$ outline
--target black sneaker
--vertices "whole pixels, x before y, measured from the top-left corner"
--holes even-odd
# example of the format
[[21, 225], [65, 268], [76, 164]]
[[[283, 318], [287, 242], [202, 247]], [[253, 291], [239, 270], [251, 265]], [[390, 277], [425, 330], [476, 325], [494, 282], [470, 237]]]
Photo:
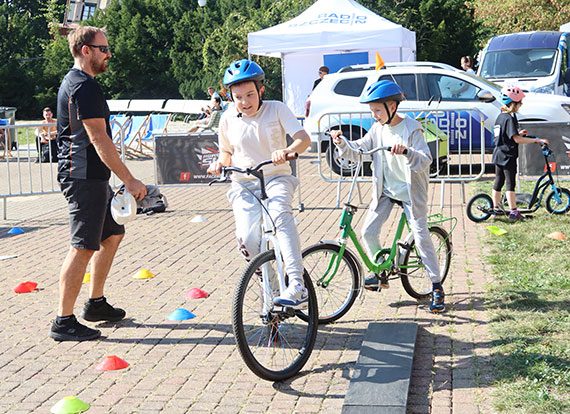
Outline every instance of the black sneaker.
[[381, 275], [380, 273], [380, 287], [383, 288], [389, 288], [389, 285], [388, 276], [385, 271], [382, 271]]
[[90, 328], [78, 322], [73, 314], [71, 318], [63, 323], [58, 323], [54, 319], [49, 335], [50, 337], [57, 341], [84, 341], [96, 339], [101, 336], [101, 332], [98, 330]]
[[85, 303], [83, 310], [80, 316], [84, 319], [91, 322], [105, 321], [116, 322], [121, 320], [125, 317], [126, 313], [123, 309], [115, 308], [107, 303], [105, 296], [101, 301], [97, 303], [93, 303], [89, 301]]

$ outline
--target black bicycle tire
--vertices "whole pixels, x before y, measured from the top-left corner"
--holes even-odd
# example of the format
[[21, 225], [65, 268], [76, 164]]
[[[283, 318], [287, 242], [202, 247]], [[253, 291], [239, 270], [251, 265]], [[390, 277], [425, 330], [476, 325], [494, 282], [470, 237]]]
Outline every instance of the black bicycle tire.
[[488, 194], [484, 193], [480, 193], [472, 197], [469, 201], [466, 208], [466, 212], [469, 219], [474, 222], [481, 222], [488, 219], [491, 215], [491, 213], [484, 214], [483, 216], [479, 217], [475, 215], [472, 210], [479, 199], [484, 199], [489, 205], [491, 209], [493, 206], [493, 202], [491, 198]]
[[[345, 251], [341, 260], [346, 263], [349, 268], [351, 273], [352, 285], [346, 299], [338, 310], [330, 315], [323, 316], [322, 314], [324, 307], [319, 299], [322, 297], [318, 294], [320, 287], [315, 284], [315, 279], [311, 273], [311, 269], [308, 269], [309, 276], [311, 277], [315, 290], [319, 311], [319, 324], [328, 324], [333, 322], [344, 316], [350, 309], [353, 305], [358, 295], [360, 288], [360, 269], [355, 259], [351, 253], [345, 249]], [[338, 244], [328, 243], [318, 243], [308, 247], [303, 250], [302, 255], [304, 260], [308, 256], [318, 251], [323, 250], [333, 251], [337, 254], [340, 250], [340, 246]], [[307, 321], [308, 316], [301, 312], [301, 318]]]
[[554, 191], [550, 192], [547, 197], [545, 201], [545, 206], [548, 212], [552, 214], [563, 214], [569, 211], [570, 209], [570, 192], [568, 189], [559, 187], [558, 190], [562, 195], [565, 195], [568, 201], [565, 206], [564, 209], [560, 210], [555, 209], [551, 207], [551, 202], [554, 196]]
[[[258, 254], [248, 265], [242, 274], [238, 283], [234, 296], [232, 306], [232, 325], [238, 349], [242, 358], [250, 370], [260, 378], [271, 381], [283, 381], [297, 374], [304, 366], [311, 354], [315, 343], [318, 327], [318, 311], [317, 302], [314, 289], [310, 278], [306, 270], [303, 275], [309, 298], [308, 309], [311, 317], [308, 319], [309, 328], [306, 333], [303, 346], [292, 364], [281, 370], [272, 370], [265, 367], [259, 363], [251, 351], [248, 344], [243, 324], [243, 304], [250, 277], [256, 277], [255, 272], [262, 264], [268, 261], [275, 260], [275, 256], [274, 249]], [[295, 311], [297, 316], [300, 320], [299, 311]]]
[[[448, 275], [451, 263], [452, 253], [452, 246], [449, 234], [446, 230], [438, 226], [431, 226], [429, 229], [430, 233], [436, 233], [440, 235], [444, 241], [446, 252], [446, 256], [447, 256], [444, 268], [439, 270], [442, 272], [442, 278], [441, 283], [444, 283]], [[429, 296], [431, 292], [421, 293], [415, 290], [409, 280], [407, 270], [408, 269], [402, 268], [400, 270], [400, 276], [401, 282], [406, 292], [415, 299], [423, 299]], [[402, 267], [406, 266], [408, 264], [410, 256], [415, 247], [414, 239], [411, 238], [409, 249], [407, 249], [402, 263]], [[437, 246], [433, 247], [437, 250]]]

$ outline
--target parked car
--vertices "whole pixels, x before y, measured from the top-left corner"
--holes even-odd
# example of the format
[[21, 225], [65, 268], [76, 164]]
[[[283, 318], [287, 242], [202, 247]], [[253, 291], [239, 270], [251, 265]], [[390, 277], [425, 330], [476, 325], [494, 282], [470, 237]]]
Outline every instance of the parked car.
[[491, 38], [481, 53], [478, 75], [500, 85], [515, 84], [525, 91], [570, 96], [570, 56], [568, 52], [568, 39], [570, 39], [570, 33], [550, 31], [533, 31], [507, 34]]
[[[369, 105], [359, 104], [360, 97], [366, 87], [378, 80], [392, 80], [399, 84], [407, 96], [400, 106], [400, 111], [411, 111], [412, 116], [419, 116], [427, 109], [434, 110], [438, 109], [451, 111], [441, 112], [442, 116], [427, 116], [449, 137], [448, 148], [453, 153], [470, 147], [475, 151], [481, 151], [481, 117], [472, 109], [477, 109], [482, 115], [484, 123], [484, 135], [483, 140], [486, 152], [491, 152], [493, 147], [493, 129], [496, 118], [500, 112], [500, 87], [476, 75], [462, 71], [441, 63], [427, 62], [414, 62], [388, 65], [377, 72], [371, 65], [359, 65], [346, 67], [336, 73], [327, 75], [313, 91], [310, 97], [310, 109], [304, 125], [311, 138], [311, 151], [330, 151], [327, 140], [318, 148], [319, 135], [324, 141], [324, 132], [333, 129], [341, 128], [349, 139], [358, 139], [371, 128], [372, 120], [370, 116], [362, 117], [345, 115], [354, 112], [369, 113]], [[570, 122], [570, 98], [561, 96], [531, 93], [527, 93], [518, 116], [519, 121], [547, 121]], [[342, 173], [341, 160], [328, 153], [327, 160], [331, 160], [331, 168], [338, 173]], [[330, 113], [344, 113], [338, 116], [322, 116]]]

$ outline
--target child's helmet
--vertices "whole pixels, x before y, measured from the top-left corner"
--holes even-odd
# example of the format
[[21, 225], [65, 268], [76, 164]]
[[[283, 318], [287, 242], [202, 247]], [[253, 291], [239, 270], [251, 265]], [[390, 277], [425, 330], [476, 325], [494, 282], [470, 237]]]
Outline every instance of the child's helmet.
[[115, 222], [120, 225], [123, 225], [131, 221], [136, 216], [137, 210], [137, 204], [135, 199], [126, 189], [123, 184], [119, 189], [114, 195], [112, 199], [110, 208], [112, 217]]
[[382, 80], [374, 83], [368, 87], [363, 95], [360, 99], [360, 103], [384, 102], [391, 101], [401, 102], [404, 98], [404, 94], [402, 90], [395, 82], [386, 80]]
[[500, 99], [503, 104], [506, 105], [510, 104], [512, 102], [517, 102], [515, 103], [521, 102], [525, 95], [523, 91], [519, 87], [512, 85], [508, 85], [501, 89], [501, 95]]
[[263, 81], [265, 77], [264, 71], [262, 69], [257, 63], [247, 59], [244, 59], [232, 62], [225, 72], [223, 80], [224, 87], [230, 87], [231, 85], [245, 81]]

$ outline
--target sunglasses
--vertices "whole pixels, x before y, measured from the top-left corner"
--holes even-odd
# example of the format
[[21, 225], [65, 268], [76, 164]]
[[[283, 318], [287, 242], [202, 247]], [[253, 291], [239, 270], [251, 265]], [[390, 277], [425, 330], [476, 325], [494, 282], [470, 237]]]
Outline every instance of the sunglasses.
[[86, 44], [86, 46], [94, 48], [98, 48], [102, 53], [107, 54], [109, 51], [109, 46], [107, 45], [96, 45]]

